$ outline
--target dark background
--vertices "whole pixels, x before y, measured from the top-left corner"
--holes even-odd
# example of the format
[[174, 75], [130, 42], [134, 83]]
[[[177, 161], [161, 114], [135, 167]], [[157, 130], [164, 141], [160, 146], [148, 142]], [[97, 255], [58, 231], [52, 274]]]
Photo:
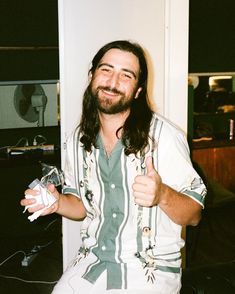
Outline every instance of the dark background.
[[58, 9], [56, 0], [0, 0], [0, 62], [1, 66], [0, 73], [0, 81], [31, 80], [55, 80], [59, 79], [59, 60], [58, 37]]
[[189, 73], [218, 72], [235, 72], [235, 0], [190, 0], [189, 25]]
[[[62, 243], [61, 218], [57, 215], [51, 215], [39, 218], [32, 223], [27, 219], [28, 213], [23, 214], [23, 209], [20, 205], [20, 201], [24, 196], [24, 192], [31, 181], [42, 176], [40, 162], [48, 160], [49, 164], [60, 166], [60, 131], [59, 127], [54, 127], [0, 130], [1, 146], [14, 145], [18, 139], [24, 136], [31, 138], [39, 132], [47, 136], [50, 144], [55, 144], [57, 152], [48, 158], [38, 153], [30, 153], [17, 157], [8, 156], [4, 149], [0, 149], [0, 182], [2, 187], [1, 191], [0, 238], [0, 294], [20, 293], [29, 294], [49, 294], [62, 273]], [[41, 80], [59, 80], [58, 20], [57, 0], [0, 0], [0, 82], [5, 82]], [[35, 245], [42, 248], [28, 267], [22, 267], [21, 262], [25, 254], [29, 254]], [[9, 260], [3, 263], [8, 257]]]

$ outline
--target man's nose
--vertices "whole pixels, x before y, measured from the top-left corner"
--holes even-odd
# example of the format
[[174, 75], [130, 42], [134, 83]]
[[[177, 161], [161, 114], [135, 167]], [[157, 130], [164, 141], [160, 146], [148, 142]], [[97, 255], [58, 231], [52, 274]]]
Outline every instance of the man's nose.
[[112, 74], [109, 78], [108, 82], [108, 86], [111, 88], [116, 88], [119, 84], [119, 74], [117, 73], [112, 73]]

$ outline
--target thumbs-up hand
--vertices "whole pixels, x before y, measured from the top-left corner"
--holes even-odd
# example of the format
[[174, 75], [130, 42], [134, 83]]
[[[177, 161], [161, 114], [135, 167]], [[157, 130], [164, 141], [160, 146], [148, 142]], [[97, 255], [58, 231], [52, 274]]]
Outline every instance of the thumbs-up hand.
[[133, 194], [135, 201], [135, 203], [142, 206], [149, 207], [156, 205], [159, 203], [160, 196], [162, 184], [162, 182], [161, 178], [156, 170], [154, 166], [152, 157], [147, 157], [146, 160], [146, 169], [147, 173], [144, 175], [140, 175], [136, 176], [134, 182], [132, 186], [133, 190]]

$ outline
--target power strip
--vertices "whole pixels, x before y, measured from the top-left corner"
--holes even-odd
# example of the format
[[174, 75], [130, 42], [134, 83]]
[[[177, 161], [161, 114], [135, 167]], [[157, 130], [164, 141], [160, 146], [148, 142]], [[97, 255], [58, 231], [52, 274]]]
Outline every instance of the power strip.
[[8, 147], [7, 149], [8, 153], [14, 151], [22, 151], [22, 152], [31, 150], [40, 149], [44, 151], [54, 151], [54, 145], [37, 145], [33, 146], [29, 146], [15, 147]]
[[31, 263], [35, 258], [38, 254], [39, 253], [39, 249], [38, 246], [34, 246], [33, 248], [28, 255], [25, 256], [21, 262], [21, 265], [24, 267], [26, 267], [30, 265]]

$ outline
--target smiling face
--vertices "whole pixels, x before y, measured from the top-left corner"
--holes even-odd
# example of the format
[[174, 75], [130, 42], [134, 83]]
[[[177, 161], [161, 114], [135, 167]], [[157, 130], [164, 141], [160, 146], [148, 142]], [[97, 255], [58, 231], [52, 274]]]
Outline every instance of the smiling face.
[[114, 114], [122, 112], [128, 110], [133, 100], [133, 99], [137, 98], [141, 90], [138, 86], [139, 70], [139, 62], [137, 57], [133, 53], [125, 51], [118, 49], [111, 49], [106, 52], [100, 61], [92, 77], [91, 86], [92, 94], [96, 101], [97, 106], [99, 111], [108, 114]]

